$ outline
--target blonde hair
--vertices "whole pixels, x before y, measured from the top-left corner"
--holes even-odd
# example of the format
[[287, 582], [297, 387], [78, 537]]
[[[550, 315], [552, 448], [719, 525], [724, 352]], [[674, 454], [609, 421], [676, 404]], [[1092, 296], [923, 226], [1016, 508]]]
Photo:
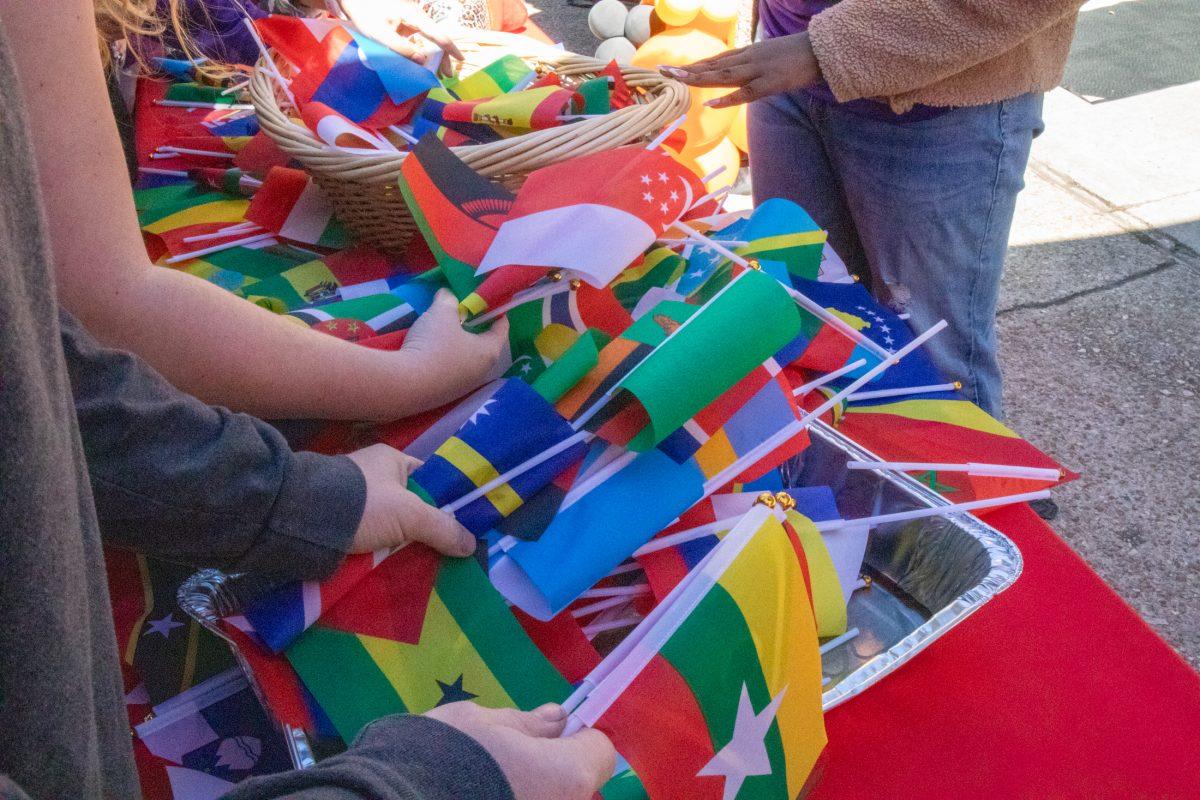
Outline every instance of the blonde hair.
[[[203, 61], [197, 68], [197, 74], [218, 82], [236, 71], [226, 65], [203, 60], [188, 31], [184, 19], [184, 0], [166, 0], [165, 13], [161, 12], [157, 0], [94, 0], [95, 18], [101, 54], [106, 69], [113, 67], [112, 46], [123, 41], [131, 41], [140, 37], [157, 38], [171, 32], [188, 60]], [[136, 47], [130, 50], [141, 67], [147, 67]], [[207, 14], [207, 9], [200, 4], [202, 13]]]

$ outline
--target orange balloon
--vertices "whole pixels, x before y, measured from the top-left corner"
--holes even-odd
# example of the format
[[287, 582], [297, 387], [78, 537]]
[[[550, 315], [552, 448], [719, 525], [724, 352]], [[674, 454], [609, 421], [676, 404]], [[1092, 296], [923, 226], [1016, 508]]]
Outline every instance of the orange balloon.
[[[632, 61], [632, 65], [653, 69], [660, 65], [681, 66], [724, 52], [727, 48], [721, 40], [703, 32], [684, 29], [670, 29], [653, 36], [638, 49]], [[687, 134], [687, 142], [683, 149], [684, 156], [708, 151], [725, 136], [737, 113], [735, 108], [714, 109], [704, 105], [705, 101], [727, 94], [733, 90], [726, 88], [700, 88], [690, 87], [691, 102], [682, 129]]]
[[663, 21], [672, 26], [682, 26], [686, 25], [696, 18], [700, 10], [701, 0], [655, 0], [655, 11]]
[[741, 104], [738, 108], [736, 117], [728, 132], [728, 138], [742, 153], [749, 153], [747, 132], [748, 116], [748, 104]]
[[714, 21], [701, 13], [686, 26], [689, 30], [694, 30], [708, 34], [724, 42], [728, 42], [732, 38], [737, 20]]
[[716, 22], [732, 23], [736, 21], [738, 10], [738, 0], [703, 0], [700, 9], [701, 16]]
[[695, 156], [695, 162], [698, 168], [697, 174], [702, 177], [719, 170], [721, 171], [706, 183], [706, 189], [711, 192], [733, 184], [737, 178], [741, 163], [741, 155], [738, 149], [728, 137], [719, 141], [715, 147], [704, 153]]

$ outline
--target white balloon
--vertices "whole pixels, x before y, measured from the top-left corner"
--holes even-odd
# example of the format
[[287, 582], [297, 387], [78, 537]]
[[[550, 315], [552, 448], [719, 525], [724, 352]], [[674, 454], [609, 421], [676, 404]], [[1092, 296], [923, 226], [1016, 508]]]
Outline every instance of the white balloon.
[[639, 47], [649, 39], [651, 34], [650, 27], [650, 17], [654, 6], [646, 5], [638, 5], [629, 10], [625, 22], [624, 35], [635, 47]]
[[614, 60], [620, 64], [627, 64], [631, 63], [637, 48], [626, 38], [619, 36], [604, 40], [595, 50], [595, 59], [605, 62]]
[[622, 36], [624, 32], [626, 17], [628, 12], [621, 0], [600, 0], [591, 9], [588, 15], [588, 25], [593, 35], [602, 40]]

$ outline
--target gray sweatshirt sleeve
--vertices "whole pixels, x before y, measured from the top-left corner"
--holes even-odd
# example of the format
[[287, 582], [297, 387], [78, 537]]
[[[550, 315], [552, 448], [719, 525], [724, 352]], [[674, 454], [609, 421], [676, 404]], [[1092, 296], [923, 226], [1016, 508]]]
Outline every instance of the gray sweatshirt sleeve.
[[251, 574], [267, 581], [318, 578], [329, 574], [343, 558], [363, 512], [366, 489], [362, 473], [348, 458], [293, 452], [278, 431], [258, 419], [205, 404], [175, 388], [143, 362], [127, 353], [102, 347], [69, 314], [61, 313], [62, 342], [101, 529], [107, 541], [171, 561]]
[[266, 800], [285, 797], [296, 800], [513, 800], [513, 793], [503, 773], [490, 754], [471, 737], [444, 723], [421, 716], [394, 715], [379, 719], [364, 728], [351, 748], [341, 754], [324, 760], [313, 768], [246, 780], [228, 793], [222, 800]]

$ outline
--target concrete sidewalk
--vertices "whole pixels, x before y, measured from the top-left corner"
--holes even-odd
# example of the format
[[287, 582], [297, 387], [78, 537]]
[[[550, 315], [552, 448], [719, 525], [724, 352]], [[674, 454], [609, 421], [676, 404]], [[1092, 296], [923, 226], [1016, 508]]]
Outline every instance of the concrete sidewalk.
[[[1084, 474], [1081, 480], [1058, 491], [1061, 514], [1053, 524], [1060, 534], [1194, 665], [1200, 667], [1200, 320], [1195, 298], [1200, 271], [1200, 35], [1200, 3], [1195, 0], [1094, 0], [1084, 5], [1064, 87], [1046, 96], [1046, 133], [1036, 141], [1013, 232], [1001, 303], [1000, 323], [1009, 423], [1031, 441]], [[534, 19], [574, 52], [591, 53], [596, 43], [586, 28], [587, 10], [556, 0], [531, 0], [544, 11]]]
[[1200, 269], [1200, 52], [1200, 4], [1190, 0], [1105, 1], [1085, 5], [1063, 88], [1046, 96], [1046, 133], [1036, 141], [1012, 236], [1001, 302], [1000, 322], [1008, 415], [1013, 428], [1084, 475], [1057, 495], [1062, 514], [1053, 524], [1060, 534], [1195, 666], [1200, 666], [1200, 480], [1200, 313], [1196, 300]]

